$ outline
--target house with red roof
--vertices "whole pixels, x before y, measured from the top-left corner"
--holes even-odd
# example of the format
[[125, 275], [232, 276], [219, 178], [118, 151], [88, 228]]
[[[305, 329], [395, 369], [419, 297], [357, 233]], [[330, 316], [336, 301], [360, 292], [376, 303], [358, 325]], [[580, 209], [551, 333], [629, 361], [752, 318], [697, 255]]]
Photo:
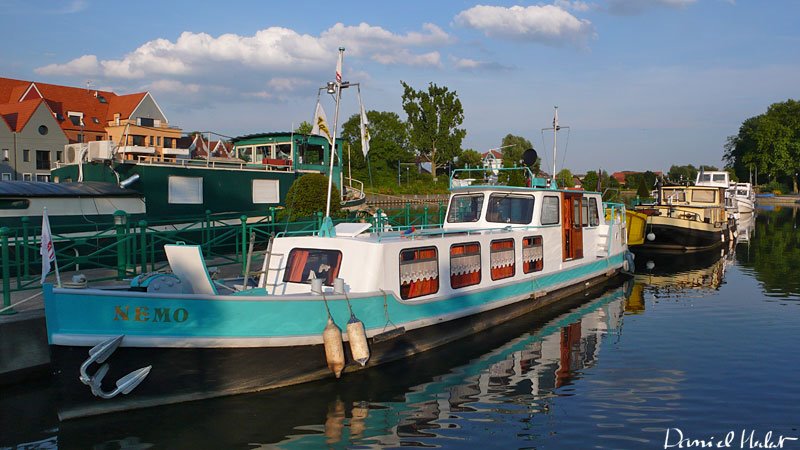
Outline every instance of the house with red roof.
[[[170, 126], [167, 117], [149, 92], [118, 95], [114, 92], [66, 86], [0, 77], [0, 109], [8, 112], [3, 116], [13, 116], [15, 109], [31, 108], [28, 102], [37, 102], [45, 104], [56, 124], [47, 125], [67, 138], [67, 143], [80, 143], [94, 141], [113, 141], [127, 160], [142, 157], [162, 159], [187, 153], [177, 148], [177, 141], [181, 136], [181, 129]], [[9, 148], [9, 162], [14, 159], [11, 154], [19, 154], [19, 161], [24, 160], [24, 148], [17, 145]], [[11, 179], [23, 179], [26, 167], [17, 166], [14, 170], [18, 176]], [[48, 135], [39, 135], [42, 144], [30, 145], [42, 147]], [[55, 154], [50, 154], [50, 161], [56, 161]]]
[[50, 169], [55, 162], [62, 159], [64, 147], [69, 141], [54, 116], [53, 112], [46, 101], [41, 98], [12, 103], [0, 104], [0, 181], [50, 181]]
[[490, 150], [481, 154], [483, 162], [484, 168], [493, 170], [498, 169], [502, 167], [503, 157], [502, 152], [494, 149], [490, 149]]

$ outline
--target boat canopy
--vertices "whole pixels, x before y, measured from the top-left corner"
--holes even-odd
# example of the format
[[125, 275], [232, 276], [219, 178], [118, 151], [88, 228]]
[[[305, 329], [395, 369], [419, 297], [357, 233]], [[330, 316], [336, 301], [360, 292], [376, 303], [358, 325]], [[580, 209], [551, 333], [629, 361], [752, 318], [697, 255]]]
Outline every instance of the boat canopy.
[[130, 197], [132, 196], [139, 197], [142, 195], [135, 191], [123, 188], [111, 183], [103, 182], [73, 182], [57, 183], [22, 181], [5, 181], [0, 183], [0, 196], [5, 197], [92, 197], [109, 196]]

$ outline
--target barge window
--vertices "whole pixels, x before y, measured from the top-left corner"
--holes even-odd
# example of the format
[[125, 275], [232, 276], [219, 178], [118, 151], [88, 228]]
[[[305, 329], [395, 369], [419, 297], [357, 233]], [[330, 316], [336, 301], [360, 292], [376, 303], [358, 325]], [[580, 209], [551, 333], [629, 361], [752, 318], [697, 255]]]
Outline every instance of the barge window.
[[487, 221], [494, 223], [519, 224], [531, 224], [534, 202], [533, 196], [523, 196], [508, 194], [491, 194], [489, 200], [487, 215]]
[[[0, 199], [0, 209], [28, 209], [31, 200], [25, 199]], [[5, 177], [6, 173], [3, 174]]]
[[715, 200], [715, 190], [706, 189], [698, 190], [696, 189], [691, 191], [691, 198], [693, 202], [713, 203]]
[[439, 284], [438, 252], [436, 247], [425, 247], [421, 248], [404, 249], [400, 253], [399, 272], [400, 278], [400, 294], [402, 299], [410, 299], [439, 292]]
[[168, 176], [168, 204], [203, 204], [203, 177], [192, 177]]
[[662, 201], [669, 203], [672, 202], [686, 202], [686, 194], [685, 190], [681, 189], [680, 190], [674, 189], [664, 189], [662, 192]]
[[543, 248], [542, 243], [543, 241], [541, 236], [532, 236], [523, 238], [523, 248], [522, 252], [523, 262], [523, 273], [529, 273], [543, 270]]
[[596, 198], [589, 198], [589, 226], [593, 227], [599, 225], [599, 220], [598, 203]]
[[452, 198], [447, 219], [448, 223], [477, 222], [481, 216], [484, 194], [470, 194], [468, 195], [456, 195]]
[[481, 280], [481, 264], [480, 245], [477, 241], [472, 243], [456, 244], [452, 245], [450, 249], [450, 279], [451, 287], [455, 289], [473, 285], [479, 284]]
[[496, 240], [491, 242], [490, 256], [491, 276], [492, 280], [498, 280], [511, 277], [515, 275], [515, 260], [514, 239], [504, 239], [502, 240]]
[[334, 279], [338, 276], [342, 258], [342, 252], [337, 250], [309, 249], [295, 248], [290, 251], [286, 268], [284, 272], [283, 282], [310, 283], [310, 278], [321, 278], [325, 280], [324, 284], [332, 287]]
[[280, 202], [280, 180], [252, 180], [252, 196], [254, 204], [276, 204]]
[[543, 199], [541, 217], [541, 225], [547, 225], [558, 224], [560, 215], [559, 212], [559, 198], [556, 196], [544, 196]]

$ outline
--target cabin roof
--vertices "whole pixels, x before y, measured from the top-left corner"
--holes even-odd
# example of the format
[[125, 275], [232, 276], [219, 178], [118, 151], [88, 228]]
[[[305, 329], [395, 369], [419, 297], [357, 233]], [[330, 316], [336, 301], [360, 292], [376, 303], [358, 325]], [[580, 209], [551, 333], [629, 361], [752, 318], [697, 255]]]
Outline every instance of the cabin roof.
[[103, 182], [85, 182], [49, 183], [22, 181], [2, 181], [0, 184], [0, 196], [9, 197], [76, 197], [87, 196], [91, 197], [106, 196], [116, 196], [120, 197], [131, 196], [140, 196], [142, 195], [134, 191], [122, 188], [111, 183]]

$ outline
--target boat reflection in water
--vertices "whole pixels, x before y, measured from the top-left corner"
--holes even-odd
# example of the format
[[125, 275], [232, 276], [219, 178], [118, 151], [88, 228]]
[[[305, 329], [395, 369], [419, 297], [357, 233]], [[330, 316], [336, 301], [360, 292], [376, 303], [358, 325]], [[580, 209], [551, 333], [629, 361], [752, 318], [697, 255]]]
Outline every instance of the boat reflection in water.
[[[636, 252], [636, 271], [634, 279], [636, 284], [632, 290], [632, 297], [641, 296], [646, 291], [653, 294], [654, 298], [677, 297], [697, 297], [692, 292], [704, 296], [703, 291], [717, 291], [723, 282], [726, 267], [734, 263], [734, 243], [732, 242], [724, 247], [705, 251], [678, 255], [670, 255], [655, 253]], [[644, 307], [644, 300], [638, 302]], [[631, 299], [629, 303], [638, 301]]]
[[[69, 448], [103, 448], [123, 442], [136, 448], [144, 448], [155, 442], [164, 448], [177, 447], [229, 448], [298, 447], [427, 445], [422, 442], [430, 438], [435, 443], [448, 436], [448, 428], [459, 429], [481, 416], [498, 426], [498, 443], [508, 439], [502, 447], [515, 448], [522, 442], [516, 432], [503, 433], [503, 424], [514, 427], [540, 413], [546, 418], [555, 397], [571, 395], [569, 386], [596, 364], [600, 348], [607, 336], [619, 339], [629, 282], [602, 292], [586, 292], [593, 299], [587, 303], [584, 296], [575, 297], [570, 310], [549, 321], [558, 312], [528, 314], [484, 332], [373, 371], [361, 371], [348, 375], [348, 383], [321, 381], [264, 392], [147, 409], [59, 423], [58, 443]], [[151, 426], [154, 415], [159, 417], [158, 427]]]

